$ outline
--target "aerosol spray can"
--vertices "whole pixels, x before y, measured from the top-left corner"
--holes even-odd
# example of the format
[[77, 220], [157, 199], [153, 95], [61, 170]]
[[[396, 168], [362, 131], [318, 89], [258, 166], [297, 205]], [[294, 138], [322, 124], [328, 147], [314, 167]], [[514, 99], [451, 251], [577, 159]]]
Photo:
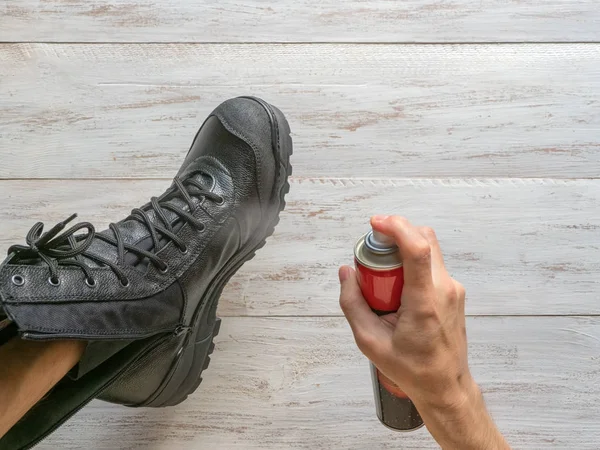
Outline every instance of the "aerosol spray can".
[[[395, 312], [399, 309], [401, 302], [401, 295], [404, 282], [403, 266], [398, 249], [393, 239], [376, 231], [371, 231], [356, 242], [354, 252], [358, 279], [363, 295], [373, 311], [379, 315], [383, 315]], [[371, 370], [375, 399], [376, 410], [379, 420], [387, 427], [396, 431], [413, 431], [423, 426], [423, 421], [414, 404], [397, 385], [383, 374], [371, 362]]]

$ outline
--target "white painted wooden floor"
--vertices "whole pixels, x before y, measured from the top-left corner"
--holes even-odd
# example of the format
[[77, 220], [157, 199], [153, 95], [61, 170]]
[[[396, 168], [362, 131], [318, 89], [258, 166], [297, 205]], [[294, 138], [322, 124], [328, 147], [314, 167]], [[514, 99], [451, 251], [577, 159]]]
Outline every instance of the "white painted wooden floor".
[[352, 245], [372, 213], [398, 213], [437, 228], [452, 274], [467, 285], [471, 365], [496, 421], [516, 449], [598, 449], [600, 445], [600, 9], [595, 0], [509, 1], [423, 0], [391, 1], [282, 0], [275, 2], [256, 0], [0, 0], [0, 251], [22, 240], [30, 226], [40, 219], [52, 225], [75, 211], [101, 228], [167, 187], [203, 118], [223, 99], [243, 94], [258, 95], [279, 106], [290, 119], [296, 151], [289, 205], [276, 232], [256, 258], [239, 272], [225, 291], [219, 308], [224, 320], [213, 360], [200, 390], [181, 406], [163, 410], [127, 409], [99, 402], [91, 404], [38, 448], [45, 449], [312, 449], [437, 448], [425, 429], [406, 435], [385, 430], [375, 419], [367, 363], [359, 353], [337, 305], [337, 265], [351, 262]]

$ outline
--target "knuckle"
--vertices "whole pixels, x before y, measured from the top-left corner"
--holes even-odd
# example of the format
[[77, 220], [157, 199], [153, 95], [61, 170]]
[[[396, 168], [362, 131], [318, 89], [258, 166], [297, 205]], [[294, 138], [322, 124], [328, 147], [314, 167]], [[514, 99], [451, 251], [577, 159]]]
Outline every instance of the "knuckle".
[[434, 321], [439, 319], [438, 310], [434, 304], [424, 304], [419, 308], [418, 315], [419, 320], [424, 321]]
[[444, 287], [443, 294], [446, 300], [453, 303], [457, 301], [459, 297], [457, 290], [457, 289], [454, 283], [450, 281], [450, 282], [446, 283]]
[[359, 298], [360, 290], [358, 293], [353, 289], [346, 285], [341, 287], [340, 293], [339, 302], [342, 309], [349, 308], [353, 307], [351, 306], [356, 303]]
[[421, 234], [425, 237], [426, 237], [428, 241], [433, 242], [433, 241], [437, 241], [437, 237], [435, 231], [430, 227], [421, 227], [420, 230]]
[[354, 311], [356, 302], [354, 296], [350, 294], [343, 294], [340, 296], [339, 303], [342, 311], [347, 318], [351, 318], [355, 315]]
[[466, 295], [466, 291], [464, 285], [462, 285], [462, 283], [455, 281], [454, 281], [456, 292], [459, 299], [464, 299]]
[[339, 304], [341, 308], [344, 313], [347, 311], [348, 301], [348, 297], [342, 293], [339, 298]]
[[401, 225], [405, 225], [409, 224], [409, 222], [407, 218], [403, 216], [394, 216], [393, 219], [394, 223], [400, 224]]
[[411, 250], [411, 256], [414, 261], [422, 261], [424, 262], [430, 260], [431, 256], [431, 247], [429, 243], [426, 239], [422, 239], [414, 242]]
[[392, 219], [392, 223], [394, 228], [399, 229], [405, 229], [409, 227], [410, 223], [407, 218], [400, 216], [393, 216]]

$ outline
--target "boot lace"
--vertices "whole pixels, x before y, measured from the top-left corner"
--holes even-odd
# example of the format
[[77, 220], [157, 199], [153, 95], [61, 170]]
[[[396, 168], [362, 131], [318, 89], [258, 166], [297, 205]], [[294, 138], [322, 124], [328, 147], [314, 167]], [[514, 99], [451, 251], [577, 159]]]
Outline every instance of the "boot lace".
[[[76, 218], [76, 213], [44, 233], [44, 224], [38, 221], [26, 235], [26, 245], [12, 245], [7, 252], [24, 260], [42, 260], [49, 268], [49, 283], [56, 286], [60, 285], [59, 271], [60, 266], [75, 266], [82, 270], [87, 285], [93, 288], [96, 284], [91, 269], [86, 263], [85, 258], [110, 268], [118, 278], [123, 286], [128, 286], [129, 282], [122, 268], [125, 264], [125, 253], [129, 252], [142, 258], [146, 258], [164, 274], [168, 269], [168, 265], [156, 255], [168, 242], [173, 242], [183, 253], [187, 252], [186, 242], [175, 233], [172, 223], [166, 216], [166, 211], [170, 211], [199, 231], [204, 231], [205, 225], [193, 215], [196, 208], [201, 208], [210, 216], [209, 212], [194, 204], [193, 197], [203, 197], [221, 205], [223, 198], [212, 192], [197, 180], [188, 177], [201, 172], [190, 173], [185, 180], [175, 177], [173, 184], [160, 198], [152, 197], [149, 205], [143, 208], [135, 208], [125, 220], [135, 220], [145, 225], [149, 232], [153, 245], [152, 252], [125, 242], [118, 224], [112, 223], [108, 226], [114, 236], [96, 233], [94, 226], [88, 222], [81, 222], [63, 232], [67, 225]], [[116, 263], [88, 250], [96, 238], [116, 247], [118, 256]], [[189, 212], [167, 201], [177, 197], [183, 199], [189, 207]], [[153, 210], [157, 219], [153, 222], [148, 213]], [[86, 230], [86, 234], [74, 236], [80, 230]], [[161, 239], [168, 241], [161, 247]]]

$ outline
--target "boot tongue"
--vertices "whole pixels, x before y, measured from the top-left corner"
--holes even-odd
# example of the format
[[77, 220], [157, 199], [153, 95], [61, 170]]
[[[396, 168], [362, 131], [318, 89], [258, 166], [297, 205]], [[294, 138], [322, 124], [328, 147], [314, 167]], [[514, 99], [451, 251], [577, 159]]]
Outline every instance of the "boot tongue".
[[[121, 233], [124, 243], [133, 245], [144, 250], [156, 252], [150, 232], [145, 223], [132, 219], [126, 219], [116, 224]], [[114, 262], [118, 261], [117, 247], [96, 238], [87, 251]], [[168, 204], [190, 213], [189, 206], [178, 191], [169, 195], [168, 199], [159, 203]], [[178, 232], [185, 222], [173, 211], [163, 208], [163, 212], [173, 228], [173, 232]], [[152, 223], [160, 227], [167, 228], [152, 206], [148, 204], [142, 208], [146, 213]], [[202, 173], [198, 173], [189, 178], [198, 181], [206, 190], [210, 191], [213, 181], [212, 177]], [[194, 186], [186, 185], [186, 189], [192, 198], [195, 205], [201, 203], [203, 199], [198, 189]], [[126, 252], [125, 259], [125, 265], [136, 265], [144, 259], [132, 253]], [[158, 233], [161, 248], [168, 243], [168, 239]], [[86, 264], [92, 267], [100, 267], [98, 263], [84, 257]], [[109, 229], [98, 233], [114, 238], [113, 231]]]

